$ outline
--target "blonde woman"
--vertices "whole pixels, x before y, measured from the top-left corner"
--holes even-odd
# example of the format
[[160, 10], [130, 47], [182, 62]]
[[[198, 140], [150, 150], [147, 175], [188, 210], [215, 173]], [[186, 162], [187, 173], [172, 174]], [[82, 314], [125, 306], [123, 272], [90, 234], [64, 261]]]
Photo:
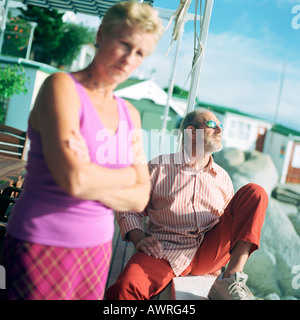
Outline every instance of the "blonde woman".
[[[123, 211], [130, 210], [142, 211], [148, 202], [150, 186], [147, 164], [135, 161], [134, 149], [143, 154], [142, 143], [138, 138], [129, 135], [141, 126], [139, 113], [131, 104], [115, 96], [113, 92], [117, 85], [127, 79], [131, 74], [153, 50], [162, 33], [162, 25], [156, 11], [149, 5], [129, 1], [120, 3], [109, 9], [98, 30], [96, 41], [96, 54], [90, 65], [83, 70], [71, 74], [57, 73], [46, 79], [40, 91], [29, 119], [28, 134], [31, 141], [31, 148], [28, 157], [27, 175], [22, 196], [16, 204], [8, 225], [8, 236], [5, 244], [3, 264], [7, 272], [7, 283], [6, 298], [14, 299], [103, 299], [111, 253], [111, 244], [114, 222], [113, 210]], [[79, 158], [72, 145], [76, 141], [86, 144], [88, 152]]]

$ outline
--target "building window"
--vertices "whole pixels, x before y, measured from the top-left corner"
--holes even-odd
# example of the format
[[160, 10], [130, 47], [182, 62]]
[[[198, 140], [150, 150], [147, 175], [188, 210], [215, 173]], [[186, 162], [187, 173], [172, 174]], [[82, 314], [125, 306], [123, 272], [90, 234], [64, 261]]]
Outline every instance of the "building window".
[[228, 129], [228, 133], [227, 133], [229, 138], [239, 140], [248, 140], [250, 136], [250, 132], [251, 126], [249, 123], [242, 122], [242, 121], [231, 120]]

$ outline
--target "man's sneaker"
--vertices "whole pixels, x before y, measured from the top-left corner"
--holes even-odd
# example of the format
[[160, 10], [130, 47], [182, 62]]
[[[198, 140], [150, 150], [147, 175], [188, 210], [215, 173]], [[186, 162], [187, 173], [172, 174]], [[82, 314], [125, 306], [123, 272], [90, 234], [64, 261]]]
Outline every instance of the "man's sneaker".
[[248, 277], [245, 273], [241, 272], [236, 272], [229, 277], [231, 278], [223, 278], [223, 273], [217, 277], [208, 294], [209, 299], [214, 300], [254, 300], [254, 297], [250, 291], [246, 284]]

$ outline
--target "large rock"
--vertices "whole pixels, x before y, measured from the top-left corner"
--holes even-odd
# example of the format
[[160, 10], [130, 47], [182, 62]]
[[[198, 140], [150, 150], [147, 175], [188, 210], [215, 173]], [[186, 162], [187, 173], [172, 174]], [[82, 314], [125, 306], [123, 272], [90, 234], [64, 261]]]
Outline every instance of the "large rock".
[[231, 169], [231, 168], [240, 166], [241, 164], [245, 162], [245, 152], [241, 150], [234, 148], [226, 148], [214, 154], [214, 160], [218, 163], [222, 164], [222, 167], [226, 170]]
[[277, 200], [270, 198], [265, 220], [262, 231], [261, 238], [261, 249], [253, 253], [246, 264], [244, 271], [249, 275], [248, 284], [252, 289], [256, 295], [264, 297], [270, 294], [276, 293], [279, 297], [284, 298], [288, 296], [300, 299], [300, 291], [297, 285], [295, 285], [295, 280], [297, 276], [294, 271], [298, 265], [300, 268], [300, 238], [293, 225]]
[[236, 149], [228, 148], [229, 149], [224, 149], [214, 155], [215, 161], [225, 169], [229, 174], [232, 180], [234, 186], [235, 192], [244, 185], [250, 182], [258, 184], [264, 188], [269, 196], [277, 184], [279, 176], [277, 172], [276, 168], [270, 156], [266, 154], [262, 153], [258, 151], [249, 152], [245, 152]]
[[290, 220], [293, 224], [296, 231], [299, 236], [300, 236], [300, 214], [299, 210], [295, 205], [287, 203], [284, 203], [280, 202], [279, 204], [283, 212], [284, 211], [286, 213]]
[[[247, 283], [256, 296], [266, 299], [300, 299], [300, 239], [299, 235], [300, 229], [300, 219], [297, 208], [295, 206], [280, 202], [271, 197], [272, 190], [278, 185], [278, 174], [274, 164], [270, 156], [256, 151], [252, 152], [244, 152], [231, 149], [225, 149], [214, 156], [216, 162], [222, 166], [229, 174], [233, 182], [235, 191], [247, 183], [252, 182], [261, 185], [265, 189], [269, 196], [269, 202], [261, 235], [261, 245], [259, 250], [254, 252], [247, 262], [244, 271], [250, 276]], [[232, 157], [236, 157], [236, 159], [229, 159]], [[242, 161], [243, 155], [244, 153], [244, 161]]]
[[300, 215], [298, 212], [297, 215], [290, 215], [289, 218], [290, 220], [293, 224], [296, 231], [299, 236], [300, 236]]

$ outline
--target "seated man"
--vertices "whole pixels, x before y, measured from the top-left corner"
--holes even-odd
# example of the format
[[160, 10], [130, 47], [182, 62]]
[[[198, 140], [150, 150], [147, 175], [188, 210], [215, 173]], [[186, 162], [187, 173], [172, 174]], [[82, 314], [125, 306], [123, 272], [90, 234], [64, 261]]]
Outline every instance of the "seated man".
[[[243, 268], [250, 254], [259, 247], [260, 235], [268, 200], [268, 196], [262, 187], [251, 183], [243, 187], [235, 194], [231, 180], [227, 172], [213, 161], [212, 153], [222, 149], [221, 141], [222, 125], [213, 113], [207, 111], [194, 111], [188, 114], [181, 123], [181, 130], [183, 137], [182, 150], [178, 153], [160, 156], [150, 162], [151, 189], [150, 200], [144, 212], [117, 212], [117, 218], [123, 239], [133, 242], [137, 250], [120, 274], [115, 284], [108, 289], [106, 294], [107, 300], [137, 300], [150, 299], [162, 291], [174, 277], [189, 275], [200, 275], [217, 272], [228, 263], [226, 270], [217, 277], [209, 292], [209, 299], [230, 300], [234, 299], [245, 300], [254, 299], [246, 284], [247, 275], [243, 273]], [[149, 223], [145, 233], [142, 229], [142, 215], [149, 215]]]

